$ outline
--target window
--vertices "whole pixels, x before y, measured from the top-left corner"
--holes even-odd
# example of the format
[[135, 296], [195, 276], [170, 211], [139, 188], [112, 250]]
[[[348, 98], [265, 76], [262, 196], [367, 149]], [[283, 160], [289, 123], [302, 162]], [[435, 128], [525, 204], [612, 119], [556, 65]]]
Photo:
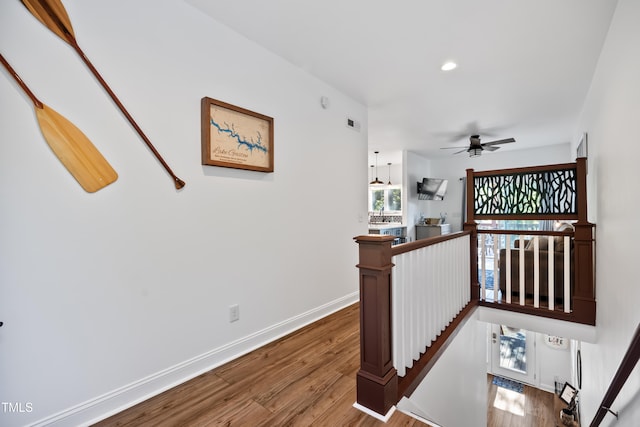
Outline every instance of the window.
[[400, 186], [390, 186], [386, 187], [379, 187], [381, 188], [370, 187], [369, 196], [369, 210], [376, 212], [388, 212], [401, 213], [402, 209], [402, 191]]

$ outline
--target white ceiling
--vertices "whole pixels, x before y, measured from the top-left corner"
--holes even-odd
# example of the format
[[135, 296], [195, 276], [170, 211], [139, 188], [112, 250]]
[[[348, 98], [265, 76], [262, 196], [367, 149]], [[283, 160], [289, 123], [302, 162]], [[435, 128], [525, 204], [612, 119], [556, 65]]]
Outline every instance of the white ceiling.
[[[480, 133], [483, 142], [512, 137], [518, 142], [502, 146], [501, 151], [571, 142], [579, 131], [575, 127], [616, 4], [615, 0], [337, 0], [308, 1], [297, 0], [184, 0], [213, 18], [330, 84], [368, 107], [369, 151], [380, 150], [379, 164], [397, 160], [385, 156], [406, 149], [428, 157], [449, 156], [456, 150], [439, 150], [440, 146], [465, 146], [471, 133]], [[458, 69], [445, 73], [439, 69], [446, 60], [458, 62]]]

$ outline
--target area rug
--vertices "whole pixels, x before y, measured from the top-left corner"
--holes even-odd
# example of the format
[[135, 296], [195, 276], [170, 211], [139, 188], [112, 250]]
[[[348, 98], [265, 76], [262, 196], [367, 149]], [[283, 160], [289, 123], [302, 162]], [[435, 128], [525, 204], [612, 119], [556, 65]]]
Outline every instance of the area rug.
[[523, 384], [516, 381], [497, 376], [494, 376], [492, 383], [500, 387], [505, 388], [519, 393], [523, 393]]

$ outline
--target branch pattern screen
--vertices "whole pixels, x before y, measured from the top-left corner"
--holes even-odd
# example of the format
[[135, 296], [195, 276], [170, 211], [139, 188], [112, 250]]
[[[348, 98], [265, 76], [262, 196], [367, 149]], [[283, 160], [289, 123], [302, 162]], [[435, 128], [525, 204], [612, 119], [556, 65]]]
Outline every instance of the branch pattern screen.
[[540, 172], [485, 176], [474, 176], [474, 207], [475, 215], [490, 215], [494, 216], [507, 215], [538, 215], [577, 214], [577, 208], [576, 169], [565, 169]]

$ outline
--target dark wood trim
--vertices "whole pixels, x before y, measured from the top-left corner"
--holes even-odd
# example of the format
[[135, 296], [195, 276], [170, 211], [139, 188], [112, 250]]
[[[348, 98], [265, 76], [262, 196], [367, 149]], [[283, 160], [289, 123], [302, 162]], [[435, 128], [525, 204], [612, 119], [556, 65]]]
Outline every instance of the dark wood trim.
[[573, 299], [573, 310], [575, 315], [580, 323], [595, 325], [596, 319], [596, 292], [594, 260], [594, 225], [589, 223], [583, 223], [579, 222], [574, 225], [575, 229], [574, 234], [574, 251], [573, 251], [575, 271]]
[[470, 245], [469, 249], [470, 253], [470, 293], [472, 301], [479, 301], [480, 297], [478, 282], [478, 227], [475, 221], [475, 203], [474, 180], [474, 169], [466, 169], [466, 219], [462, 229], [470, 233]]
[[579, 223], [584, 224], [588, 223], [587, 208], [587, 185], [586, 181], [587, 169], [586, 158], [576, 158], [576, 190], [578, 219]]
[[479, 229], [476, 231], [480, 234], [490, 234], [513, 235], [520, 235], [533, 236], [537, 235], [546, 236], [568, 236], [572, 237], [575, 233], [571, 231], [561, 231], [527, 230], [510, 230], [488, 229]]
[[470, 233], [470, 242], [469, 246], [470, 256], [470, 294], [472, 300], [480, 300], [480, 294], [478, 276], [478, 233], [477, 224], [474, 222], [464, 224], [464, 230]]
[[405, 376], [398, 378], [398, 401], [404, 396], [409, 396], [417, 387], [451, 343], [461, 328], [474, 312], [478, 305], [478, 300], [473, 300], [464, 307], [464, 308], [445, 329], [425, 352], [420, 355], [420, 359], [414, 363], [413, 367], [407, 369]]
[[355, 239], [359, 246], [360, 306], [360, 369], [357, 374], [357, 403], [377, 413], [384, 415], [396, 404], [398, 378], [396, 370], [393, 366], [392, 351], [391, 302], [391, 247], [395, 236], [377, 235], [357, 236]]
[[570, 313], [566, 313], [560, 310], [549, 310], [545, 307], [535, 308], [531, 305], [521, 305], [514, 303], [509, 304], [505, 302], [500, 302], [480, 301], [478, 305], [490, 308], [514, 312], [531, 315], [539, 317], [543, 317], [576, 323], [591, 324], [579, 321], [579, 317], [575, 316], [575, 311]]
[[474, 218], [476, 220], [533, 220], [537, 219], [548, 220], [565, 220], [569, 221], [578, 219], [578, 214], [563, 214], [559, 213], [545, 214], [509, 214], [475, 215]]
[[473, 172], [473, 175], [481, 177], [485, 176], [506, 175], [519, 174], [536, 173], [548, 171], [565, 170], [569, 170], [576, 169], [576, 163], [565, 163], [561, 164], [546, 165], [529, 167], [505, 169], [496, 170], [478, 171]]
[[467, 169], [466, 172], [466, 218], [465, 223], [471, 223], [475, 221], [475, 208], [474, 185], [474, 169]]
[[470, 234], [470, 231], [461, 231], [458, 232], [417, 240], [403, 244], [397, 245], [392, 247], [392, 256], [400, 255], [400, 254], [408, 252], [425, 247], [431, 246], [445, 241], [450, 240], [456, 239], [464, 235]]
[[598, 427], [613, 404], [614, 401], [634, 369], [640, 357], [640, 323], [635, 331], [630, 344], [610, 385], [602, 400], [601, 404], [592, 421], [589, 427]]

